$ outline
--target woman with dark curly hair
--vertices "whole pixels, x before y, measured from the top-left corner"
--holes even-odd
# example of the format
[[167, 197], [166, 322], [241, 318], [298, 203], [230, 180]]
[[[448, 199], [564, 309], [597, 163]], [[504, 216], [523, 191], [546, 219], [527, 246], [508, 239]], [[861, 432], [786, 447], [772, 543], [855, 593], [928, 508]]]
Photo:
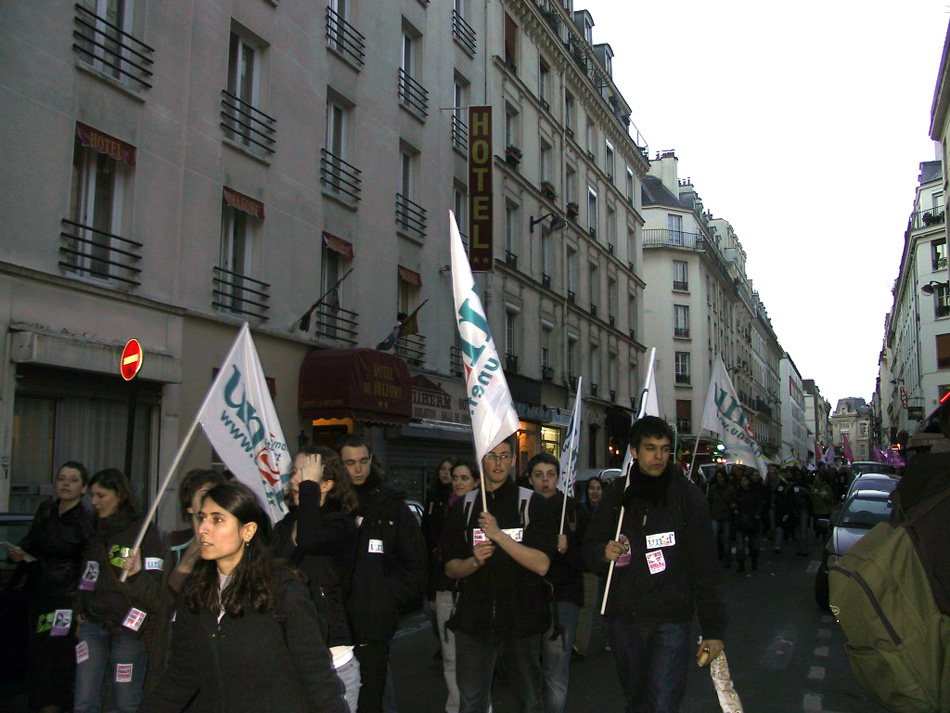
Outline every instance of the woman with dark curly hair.
[[323, 641], [315, 608], [306, 587], [292, 570], [278, 564], [267, 546], [269, 519], [252, 491], [240, 483], [216, 485], [205, 495], [197, 515], [201, 558], [185, 585], [173, 630], [172, 651], [168, 667], [159, 685], [147, 695], [139, 711], [143, 713], [182, 711], [194, 698], [192, 710], [209, 711], [239, 710], [248, 713], [275, 711], [295, 712], [345, 713], [343, 688], [333, 671], [329, 652]]

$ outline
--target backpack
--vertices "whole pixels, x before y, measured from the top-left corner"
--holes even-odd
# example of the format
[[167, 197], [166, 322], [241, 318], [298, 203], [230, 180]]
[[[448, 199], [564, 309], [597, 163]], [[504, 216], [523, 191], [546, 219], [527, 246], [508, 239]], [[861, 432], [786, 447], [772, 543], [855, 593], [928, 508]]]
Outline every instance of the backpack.
[[909, 508], [907, 520], [896, 525], [888, 522], [878, 524], [849, 550], [830, 570], [829, 579], [831, 609], [847, 637], [845, 647], [855, 676], [884, 706], [897, 713], [938, 713], [950, 711], [950, 616], [943, 614], [936, 605], [929, 580], [916, 549], [913, 524], [950, 494], [949, 488]]

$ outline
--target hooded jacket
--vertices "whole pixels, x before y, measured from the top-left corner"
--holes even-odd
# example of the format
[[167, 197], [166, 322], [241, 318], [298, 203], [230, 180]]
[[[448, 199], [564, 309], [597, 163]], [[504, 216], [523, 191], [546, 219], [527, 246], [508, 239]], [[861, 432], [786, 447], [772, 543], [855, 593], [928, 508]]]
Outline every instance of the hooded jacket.
[[720, 589], [720, 572], [708, 506], [702, 492], [689, 481], [679, 475], [671, 463], [660, 477], [667, 482], [656, 501], [635, 496], [633, 485], [625, 490], [625, 479], [617, 478], [606, 487], [602, 502], [588, 528], [584, 543], [585, 562], [590, 570], [602, 576], [607, 574], [609, 564], [603, 559], [606, 544], [615, 538], [621, 506], [627, 501], [621, 532], [629, 540], [631, 556], [628, 566], [615, 566], [605, 616], [647, 623], [689, 622], [698, 608], [702, 637], [722, 640], [726, 624], [726, 617]]

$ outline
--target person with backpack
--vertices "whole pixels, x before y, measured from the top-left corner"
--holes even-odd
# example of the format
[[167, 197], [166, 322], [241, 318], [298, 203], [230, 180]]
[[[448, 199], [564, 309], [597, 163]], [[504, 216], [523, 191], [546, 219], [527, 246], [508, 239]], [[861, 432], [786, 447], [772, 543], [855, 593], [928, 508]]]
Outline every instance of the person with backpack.
[[446, 522], [442, 545], [446, 574], [457, 581], [458, 597], [454, 614], [447, 625], [455, 632], [457, 664], [456, 675], [460, 697], [460, 713], [484, 713], [490, 704], [495, 662], [500, 659], [512, 688], [518, 692], [519, 712], [524, 713], [543, 713], [540, 653], [541, 637], [550, 625], [550, 599], [547, 585], [543, 580], [557, 551], [558, 514], [542, 496], [518, 486], [512, 478], [514, 445], [510, 439], [497, 444], [483, 459], [483, 481], [487, 510], [483, 509], [481, 491], [475, 490], [451, 506]]
[[[591, 570], [605, 575], [613, 565], [605, 612], [610, 643], [626, 702], [626, 713], [648, 710], [657, 713], [677, 713], [685, 692], [687, 671], [692, 652], [697, 662], [704, 666], [722, 653], [726, 619], [720, 584], [721, 576], [708, 506], [701, 491], [679, 475], [669, 459], [675, 434], [662, 418], [647, 416], [636, 421], [630, 428], [630, 447], [635, 460], [626, 479], [616, 478], [606, 489], [601, 506], [589, 526], [584, 542], [585, 562]], [[696, 650], [690, 632], [690, 622], [698, 610], [702, 641]]]

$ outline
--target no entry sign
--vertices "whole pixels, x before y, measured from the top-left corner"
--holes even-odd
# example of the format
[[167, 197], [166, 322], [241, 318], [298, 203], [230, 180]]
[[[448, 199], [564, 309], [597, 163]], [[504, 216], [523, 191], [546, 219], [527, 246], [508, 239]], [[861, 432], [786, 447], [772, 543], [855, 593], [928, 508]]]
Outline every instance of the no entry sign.
[[128, 341], [122, 352], [120, 360], [120, 374], [125, 381], [129, 381], [136, 376], [143, 364], [144, 360], [144, 352], [138, 340], [133, 338]]

